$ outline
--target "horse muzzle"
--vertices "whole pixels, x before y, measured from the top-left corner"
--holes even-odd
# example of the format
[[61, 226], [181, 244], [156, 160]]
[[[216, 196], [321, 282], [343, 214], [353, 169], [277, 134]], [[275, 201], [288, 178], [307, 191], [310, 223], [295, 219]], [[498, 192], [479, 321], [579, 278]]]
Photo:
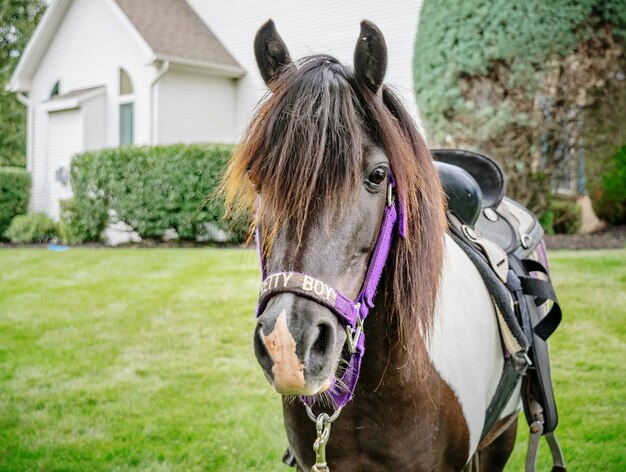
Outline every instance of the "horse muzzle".
[[333, 382], [345, 336], [335, 316], [327, 309], [309, 300], [303, 299], [291, 294], [282, 294], [273, 298], [264, 311], [258, 318], [254, 339], [255, 355], [267, 378], [280, 395], [303, 395], [310, 396], [322, 393], [328, 389]]

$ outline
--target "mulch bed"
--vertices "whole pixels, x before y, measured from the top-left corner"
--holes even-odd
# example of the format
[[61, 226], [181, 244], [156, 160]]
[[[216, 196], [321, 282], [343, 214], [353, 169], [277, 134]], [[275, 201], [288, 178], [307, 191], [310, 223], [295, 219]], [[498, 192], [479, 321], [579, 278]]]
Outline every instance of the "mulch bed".
[[[239, 244], [229, 243], [201, 242], [172, 240], [165, 241], [150, 239], [145, 239], [135, 243], [132, 242], [120, 244], [114, 247], [102, 243], [94, 242], [85, 243], [71, 246], [71, 248], [88, 248], [105, 249], [128, 248], [138, 249], [147, 248], [206, 248], [210, 247], [219, 248], [238, 248], [243, 246]], [[51, 243], [33, 244], [18, 244], [4, 241], [6, 242], [0, 242], [0, 249], [11, 248], [39, 248], [46, 249]]]
[[[626, 247], [626, 225], [608, 227], [598, 233], [581, 235], [546, 235], [545, 238], [547, 247], [551, 250], [558, 249], [571, 249], [575, 250], [596, 249], [618, 249]], [[167, 241], [145, 240], [139, 243], [125, 243], [116, 247], [137, 248], [180, 248], [223, 247], [231, 248], [240, 246], [232, 244], [217, 244], [201, 243], [181, 241]], [[5, 248], [18, 248], [23, 247], [38, 248], [46, 248], [48, 244], [37, 244], [29, 245], [0, 242], [0, 249]], [[77, 247], [107, 248], [109, 247], [99, 243], [88, 243]]]
[[626, 225], [616, 226], [608, 227], [599, 232], [591, 234], [559, 235], [546, 235], [545, 240], [548, 249], [571, 249], [575, 250], [596, 249], [618, 249], [626, 247]]

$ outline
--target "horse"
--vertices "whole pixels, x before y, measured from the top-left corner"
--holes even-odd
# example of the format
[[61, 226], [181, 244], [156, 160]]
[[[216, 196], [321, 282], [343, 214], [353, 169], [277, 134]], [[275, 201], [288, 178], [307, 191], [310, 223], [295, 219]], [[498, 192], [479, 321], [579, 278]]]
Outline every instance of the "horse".
[[[519, 383], [492, 428], [483, 436], [486, 413], [502, 375], [505, 359], [493, 301], [474, 264], [447, 232], [445, 196], [430, 152], [415, 123], [397, 95], [384, 82], [388, 51], [381, 31], [372, 22], [362, 21], [352, 69], [329, 55], [313, 55], [294, 62], [271, 19], [256, 34], [254, 48], [259, 70], [270, 92], [259, 105], [231, 159], [224, 178], [225, 199], [230, 212], [249, 211], [253, 216], [264, 279], [253, 338], [254, 352], [267, 380], [281, 397], [290, 455], [298, 470], [403, 471], [502, 470], [513, 449], [521, 404]], [[357, 321], [347, 326], [344, 317]], [[333, 441], [328, 441], [332, 421]]]

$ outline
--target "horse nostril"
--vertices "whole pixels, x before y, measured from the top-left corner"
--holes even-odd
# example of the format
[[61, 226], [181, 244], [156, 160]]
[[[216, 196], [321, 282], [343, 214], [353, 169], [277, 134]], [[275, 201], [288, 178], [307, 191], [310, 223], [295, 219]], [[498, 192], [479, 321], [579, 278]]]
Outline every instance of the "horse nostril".
[[255, 331], [253, 341], [255, 354], [258, 361], [264, 371], [268, 374], [271, 372], [272, 364], [272, 359], [262, 338], [262, 330], [263, 326], [259, 323]]
[[317, 327], [318, 332], [314, 342], [311, 348], [311, 351], [316, 354], [323, 356], [327, 350], [329, 346], [329, 340], [330, 336], [329, 334], [330, 328], [325, 324], [319, 324]]
[[331, 357], [333, 353], [336, 339], [336, 334], [332, 325], [326, 322], [317, 324], [315, 336], [308, 351], [306, 369], [311, 376], [319, 375], [328, 365]]

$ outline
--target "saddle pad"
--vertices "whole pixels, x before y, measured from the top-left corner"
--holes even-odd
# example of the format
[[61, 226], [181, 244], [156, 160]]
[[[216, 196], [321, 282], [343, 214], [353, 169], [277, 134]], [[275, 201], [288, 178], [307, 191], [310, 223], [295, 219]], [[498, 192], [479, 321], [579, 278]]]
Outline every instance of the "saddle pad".
[[[529, 346], [528, 338], [520, 327], [520, 324], [516, 317], [513, 301], [510, 293], [504, 284], [502, 283], [484, 257], [474, 248], [461, 237], [453, 230], [449, 233], [453, 239], [472, 261], [480, 274], [491, 296], [495, 306], [503, 340], [506, 348], [510, 353], [514, 353], [527, 350]], [[449, 226], [454, 229], [454, 224]]]

